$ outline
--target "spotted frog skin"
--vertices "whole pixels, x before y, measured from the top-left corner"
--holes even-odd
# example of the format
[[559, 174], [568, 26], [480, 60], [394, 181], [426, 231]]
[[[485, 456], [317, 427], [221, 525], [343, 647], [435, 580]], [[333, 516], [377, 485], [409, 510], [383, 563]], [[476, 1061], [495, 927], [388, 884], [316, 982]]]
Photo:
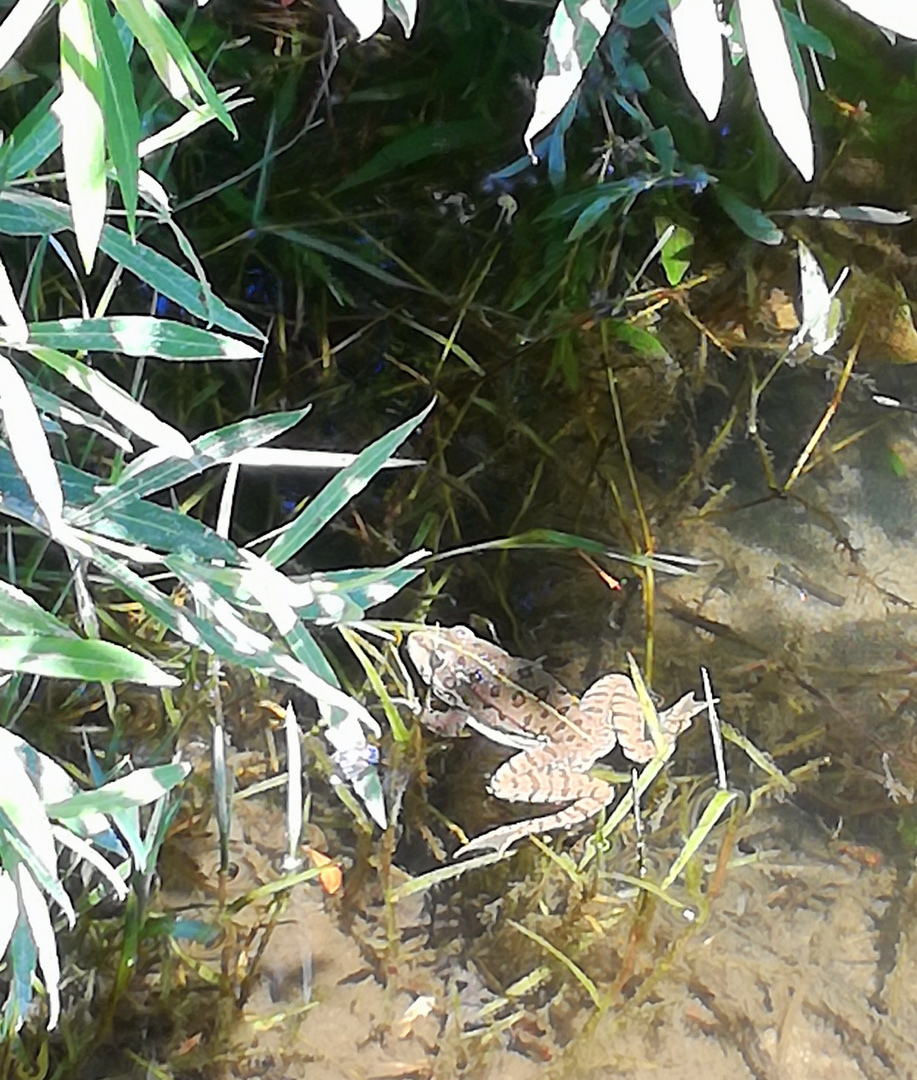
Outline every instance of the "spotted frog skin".
[[[495, 771], [488, 788], [499, 799], [540, 804], [569, 803], [554, 813], [492, 829], [459, 849], [456, 856], [487, 848], [503, 850], [526, 835], [572, 826], [593, 816], [614, 799], [613, 785], [588, 775], [589, 768], [619, 745], [628, 759], [643, 764], [655, 756], [656, 746], [645, 734], [641, 705], [629, 676], [609, 673], [592, 684], [579, 701], [537, 664], [517, 658], [463, 626], [418, 630], [408, 637], [408, 654], [421, 677], [439, 699], [451, 706], [447, 712], [426, 712], [423, 723], [442, 734], [457, 735], [466, 725], [494, 741], [519, 751]], [[668, 747], [706, 705], [688, 694], [659, 715], [661, 735]]]

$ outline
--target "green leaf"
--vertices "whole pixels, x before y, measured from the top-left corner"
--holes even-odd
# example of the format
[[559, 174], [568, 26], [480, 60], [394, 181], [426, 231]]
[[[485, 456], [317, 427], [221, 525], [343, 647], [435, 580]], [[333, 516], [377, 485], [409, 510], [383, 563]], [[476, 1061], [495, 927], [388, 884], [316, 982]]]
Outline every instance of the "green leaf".
[[56, 151], [61, 141], [61, 127], [51, 108], [58, 96], [58, 90], [54, 86], [43, 97], [16, 126], [0, 150], [0, 173], [10, 180], [17, 179], [37, 169]]
[[256, 360], [262, 353], [248, 344], [207, 330], [174, 321], [152, 316], [117, 316], [91, 319], [70, 318], [29, 324], [29, 343], [60, 349], [113, 352], [135, 357], [155, 357], [174, 361], [225, 360]]
[[9, 447], [18, 468], [25, 480], [32, 498], [39, 509], [51, 535], [59, 538], [63, 532], [63, 509], [64, 499], [58, 474], [40, 418], [23, 379], [11, 360], [0, 353], [0, 406]]
[[187, 763], [172, 763], [153, 767], [138, 769], [126, 776], [110, 782], [96, 789], [83, 791], [62, 801], [48, 804], [45, 809], [49, 817], [60, 820], [78, 818], [95, 813], [110, 814], [132, 807], [145, 806], [160, 799], [189, 775], [191, 768]]
[[72, 210], [73, 226], [85, 270], [88, 274], [93, 266], [106, 211], [105, 131], [102, 107], [103, 90], [99, 69], [99, 60], [93, 35], [87, 0], [61, 0], [59, 18], [61, 82], [62, 92], [54, 107], [61, 124], [65, 180]]
[[101, 373], [69, 355], [52, 348], [30, 344], [26, 350], [37, 359], [62, 375], [74, 386], [92, 397], [100, 407], [138, 436], [179, 457], [189, 458], [193, 453], [193, 448], [183, 434], [162, 420]]
[[102, 682], [127, 681], [155, 687], [174, 687], [180, 685], [180, 680], [162, 671], [151, 662], [117, 644], [104, 641], [29, 634], [25, 635], [0, 636], [0, 669], [50, 677]]
[[654, 17], [663, 13], [665, 5], [665, 0], [626, 0], [620, 8], [616, 17], [616, 24], [632, 29], [640, 28], [650, 22]]
[[38, 961], [48, 998], [48, 1028], [53, 1029], [58, 1022], [60, 1011], [60, 983], [61, 971], [56, 939], [48, 905], [35, 879], [25, 866], [16, 867], [15, 875], [19, 893], [20, 911], [24, 911], [29, 930], [36, 947]]
[[416, 416], [405, 422], [363, 450], [352, 463], [343, 469], [330, 481], [272, 544], [263, 557], [276, 568], [280, 566], [300, 551], [334, 515], [365, 487], [383, 464], [427, 416], [435, 402], [435, 398]]
[[362, 166], [351, 172], [331, 193], [332, 197], [342, 192], [393, 173], [400, 174], [408, 166], [431, 157], [449, 154], [469, 146], [480, 146], [489, 136], [491, 129], [481, 117], [473, 120], [437, 121], [420, 125], [403, 135], [394, 138]]
[[[215, 560], [236, 563], [239, 557], [236, 546], [196, 519], [174, 510], [135, 498], [93, 519], [91, 532], [111, 539], [156, 551], [181, 553], [208, 561]], [[0, 489], [3, 493], [4, 512], [25, 522], [41, 531], [45, 531], [36, 506], [8, 450], [0, 445]], [[84, 507], [96, 501], [98, 478], [61, 462], [58, 467], [65, 495], [65, 516], [69, 521], [76, 516], [79, 507]]]
[[11, 584], [0, 579], [0, 628], [11, 633], [32, 633], [45, 636], [75, 637], [74, 632], [55, 616], [41, 607], [34, 599]]
[[[263, 339], [261, 332], [211, 293], [205, 294], [200, 282], [163, 255], [140, 242], [132, 242], [127, 234], [111, 225], [104, 225], [99, 246], [103, 251], [156, 291], [167, 297], [204, 322], [211, 321], [221, 328], [231, 332]], [[46, 235], [73, 227], [70, 209], [66, 204], [27, 191], [11, 190], [0, 193], [0, 232], [12, 235]]]
[[130, 235], [134, 238], [138, 195], [137, 175], [140, 165], [138, 153], [141, 131], [140, 120], [134, 95], [133, 83], [124, 49], [110, 14], [107, 0], [88, 0], [88, 10], [92, 25], [103, 86], [102, 103], [106, 141], [120, 189]]
[[694, 243], [694, 234], [684, 226], [676, 225], [664, 217], [656, 217], [655, 222], [656, 235], [659, 239], [671, 226], [674, 230], [663, 245], [660, 257], [664, 272], [670, 285], [675, 286], [679, 284], [690, 266], [690, 259]]
[[191, 458], [163, 460], [162, 452], [155, 448], [135, 458], [122, 473], [117, 483], [105, 489], [95, 502], [74, 517], [75, 522], [89, 524], [132, 501], [183, 481], [227, 460], [240, 450], [263, 444], [297, 424], [309, 412], [308, 408], [240, 421], [199, 437], [192, 444], [194, 452]]
[[624, 343], [642, 356], [650, 358], [665, 358], [667, 354], [658, 337], [649, 331], [633, 324], [616, 319], [608, 319], [608, 328], [615, 339]]
[[595, 197], [591, 203], [580, 213], [566, 238], [567, 243], [577, 240], [594, 227], [605, 215], [610, 206], [621, 199], [622, 194], [617, 193], [611, 195], [605, 194]]
[[835, 50], [832, 42], [828, 36], [810, 24], [802, 21], [797, 14], [789, 9], [783, 8], [782, 15], [786, 29], [799, 47], [811, 49], [812, 51], [832, 60], [836, 58]]
[[147, 55], [169, 93], [189, 108], [193, 103], [189, 96], [189, 89], [211, 108], [216, 116], [232, 135], [237, 138], [236, 128], [225, 106], [179, 33], [155, 0], [114, 0], [116, 8]]
[[378, 267], [338, 244], [313, 236], [301, 230], [281, 227], [262, 230], [281, 237], [301, 246], [352, 266], [383, 283], [397, 287], [421, 291], [417, 285], [399, 278]]
[[730, 804], [737, 798], [737, 794], [720, 788], [715, 793], [703, 813], [700, 820], [686, 841], [684, 846], [669, 870], [661, 886], [665, 890], [673, 884], [692, 856], [698, 852], [714, 827], [719, 821]]
[[719, 182], [713, 186], [714, 194], [723, 209], [739, 228], [750, 238], [769, 245], [776, 245], [782, 242], [783, 234], [773, 221], [759, 210], [752, 207], [731, 190]]
[[536, 88], [534, 111], [524, 134], [524, 141], [530, 155], [534, 157], [533, 140], [562, 110], [578, 87], [584, 71], [609, 25], [618, 0], [558, 0], [549, 29], [543, 74]]

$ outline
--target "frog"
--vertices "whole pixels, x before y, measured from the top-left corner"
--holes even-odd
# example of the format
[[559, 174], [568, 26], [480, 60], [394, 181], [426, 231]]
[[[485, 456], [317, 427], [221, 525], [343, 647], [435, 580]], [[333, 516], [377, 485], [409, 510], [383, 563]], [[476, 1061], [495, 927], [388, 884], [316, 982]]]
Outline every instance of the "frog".
[[643, 765], [659, 753], [669, 753], [679, 736], [708, 704], [689, 693], [659, 714], [660, 747], [646, 734], [641, 703], [631, 678], [623, 673], [608, 673], [592, 683], [579, 700], [538, 663], [517, 658], [496, 644], [477, 636], [468, 626], [430, 627], [410, 633], [406, 648], [416, 670], [430, 691], [450, 708], [444, 711], [425, 710], [421, 721], [440, 735], [455, 736], [468, 728], [518, 751], [495, 770], [488, 785], [490, 793], [500, 800], [538, 804], [568, 804], [552, 813], [497, 827], [465, 843], [455, 853], [455, 858], [492, 848], [501, 853], [525, 836], [572, 828], [600, 813], [615, 797], [615, 785], [588, 773], [595, 763], [619, 746], [629, 761]]

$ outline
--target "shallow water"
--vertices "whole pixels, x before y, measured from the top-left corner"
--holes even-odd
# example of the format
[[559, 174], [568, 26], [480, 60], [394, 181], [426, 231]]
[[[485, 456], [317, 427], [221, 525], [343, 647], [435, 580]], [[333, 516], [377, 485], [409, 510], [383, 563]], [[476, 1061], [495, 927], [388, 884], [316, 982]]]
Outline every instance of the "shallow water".
[[[633, 886], [639, 865], [633, 829], [627, 825], [582, 875], [564, 858], [581, 853], [584, 833], [557, 838], [553, 861], [526, 845], [504, 862], [387, 904], [380, 882], [395, 890], [437, 863], [429, 851], [458, 844], [415, 798], [391, 866], [377, 837], [354, 844], [332, 806], [318, 805], [322, 849], [345, 860], [344, 892], [328, 897], [316, 881], [294, 888], [266, 940], [267, 904], [253, 902], [233, 915], [221, 947], [197, 958], [231, 972], [244, 990], [242, 1006], [212, 1023], [210, 1040], [182, 1055], [194, 1025], [176, 1031], [162, 1057], [208, 1076], [311, 1077], [650, 1077], [775, 1080], [858, 1077], [880, 1080], [917, 1076], [915, 883], [909, 821], [917, 770], [912, 694], [917, 638], [917, 550], [913, 527], [917, 494], [917, 425], [892, 415], [887, 422], [801, 478], [790, 499], [740, 499], [760, 484], [753, 471], [728, 478], [737, 485], [723, 498], [700, 502], [667, 532], [665, 547], [706, 560], [697, 574], [658, 581], [655, 686], [668, 699], [696, 685], [699, 664], [711, 670], [722, 716], [798, 776], [795, 792], [766, 795], [719, 825], [670, 892], [670, 905]], [[712, 788], [708, 734], [697, 723], [647, 803], [644, 867], [649, 882], [660, 882]], [[484, 797], [485, 777], [505, 753], [477, 738], [437, 748], [428, 758], [433, 800], [472, 834], [521, 810]], [[228, 900], [276, 878], [286, 839], [275, 795], [237, 801]], [[601, 671], [622, 668], [624, 647], [639, 640], [639, 603], [607, 610], [622, 626], [587, 642], [551, 641], [553, 667], [577, 691]], [[216, 880], [212, 833], [182, 845], [199, 883]], [[216, 900], [167, 876], [163, 902], [214, 914]], [[766, 776], [735, 747], [727, 748], [731, 786], [750, 793]], [[568, 958], [594, 985], [595, 1002], [569, 968], [518, 928], [534, 932]], [[877, 419], [863, 402], [844, 419], [851, 431]]]

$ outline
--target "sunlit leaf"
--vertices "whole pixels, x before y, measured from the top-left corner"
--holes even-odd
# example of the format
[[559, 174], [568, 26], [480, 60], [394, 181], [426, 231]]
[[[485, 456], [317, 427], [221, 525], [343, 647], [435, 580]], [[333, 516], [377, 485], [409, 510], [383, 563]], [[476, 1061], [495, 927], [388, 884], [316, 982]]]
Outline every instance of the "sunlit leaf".
[[194, 103], [189, 86], [150, 14], [143, 5], [142, 0], [114, 0], [114, 6], [148, 57], [153, 67], [169, 94], [175, 99], [190, 109], [194, 107]]
[[841, 0], [847, 7], [872, 23], [911, 39], [917, 39], [917, 6], [910, 0]]
[[802, 325], [815, 355], [824, 355], [830, 351], [839, 336], [841, 327], [841, 303], [830, 291], [823, 272], [811, 250], [800, 239], [797, 244], [800, 273], [800, 281], [802, 316]]
[[86, 523], [92, 522], [116, 508], [137, 499], [181, 482], [227, 460], [240, 450], [266, 442], [294, 426], [307, 414], [308, 408], [243, 420], [200, 436], [192, 444], [194, 454], [189, 458], [167, 458], [159, 448], [148, 451], [134, 459], [122, 473], [116, 484], [104, 489], [92, 506], [85, 509], [76, 519]]
[[191, 458], [194, 449], [181, 432], [158, 418], [152, 411], [135, 400], [126, 392], [101, 373], [73, 357], [54, 349], [36, 345], [29, 345], [28, 352], [40, 361], [59, 373], [78, 389], [92, 397], [101, 408], [139, 437], [180, 458]]
[[172, 95], [189, 107], [193, 104], [187, 89], [196, 93], [200, 101], [208, 104], [222, 124], [236, 137], [237, 130], [226, 108], [185, 42], [156, 0], [114, 0], [115, 6], [141, 46], [148, 55], [162, 81]]
[[417, 0], [386, 0], [386, 5], [398, 20], [401, 25], [406, 37], [410, 37], [415, 26], [417, 14]]
[[14, 875], [21, 909], [25, 914], [29, 930], [37, 951], [38, 961], [48, 998], [48, 1028], [53, 1029], [58, 1022], [60, 1011], [60, 964], [55, 936], [48, 905], [38, 885], [27, 867], [21, 863], [15, 868]]
[[[4, 752], [0, 756], [0, 834], [8, 843], [7, 833], [12, 829], [18, 834], [18, 838], [27, 850], [26, 858], [45, 879], [57, 880], [57, 855], [50, 824], [37, 789], [30, 777], [21, 756], [14, 751], [16, 737], [4, 729], [0, 729], [0, 746]], [[73, 910], [65, 897], [64, 904], [69, 916]]]
[[67, 348], [120, 353], [135, 357], [152, 357], [180, 361], [203, 360], [240, 360], [257, 359], [262, 353], [247, 343], [190, 325], [152, 316], [129, 315], [88, 319], [70, 318], [29, 324], [29, 343], [60, 349]]
[[13, 57], [32, 30], [42, 18], [51, 0], [17, 0], [17, 2], [6, 15], [0, 27], [0, 69], [4, 68]]
[[88, 10], [88, 0], [62, 0], [59, 13], [60, 61], [62, 91], [53, 108], [61, 124], [65, 179], [73, 216], [73, 226], [84, 267], [88, 273], [92, 268], [106, 212], [105, 135], [102, 105], [103, 89], [96, 46]]
[[[174, 143], [181, 141], [198, 129], [217, 117], [211, 106], [205, 104], [199, 107], [189, 108], [178, 120], [140, 142], [138, 152], [141, 159]], [[239, 91], [240, 87], [233, 87], [220, 92], [219, 96], [229, 112], [252, 101], [252, 98], [241, 98], [232, 100], [234, 95]]]
[[419, 413], [370, 445], [359, 454], [353, 463], [333, 477], [304, 510], [269, 547], [264, 557], [271, 565], [278, 567], [291, 558], [345, 505], [362, 490], [383, 464], [427, 416], [436, 401], [432, 401]]
[[101, 417], [91, 414], [59, 396], [38, 386], [33, 382], [29, 382], [29, 391], [38, 410], [44, 417], [55, 417], [64, 424], [86, 428], [93, 431], [112, 443], [127, 454], [133, 454], [133, 447], [130, 440]]
[[107, 0], [88, 0], [88, 9], [94, 35], [103, 89], [102, 105], [103, 109], [106, 141], [121, 193], [129, 232], [134, 235], [138, 193], [137, 175], [139, 168], [138, 147], [141, 129], [140, 119], [135, 100], [133, 83], [125, 51], [112, 20]]
[[8, 358], [0, 353], [0, 407], [11, 452], [36, 504], [41, 511], [52, 535], [59, 536], [64, 532], [62, 513], [64, 501], [58, 474], [39, 415], [19, 372]]
[[5, 335], [11, 345], [18, 345], [28, 339], [28, 328], [17, 299], [7, 272], [5, 264], [0, 259], [0, 319], [6, 325]]
[[681, 68], [688, 88], [709, 120], [713, 120], [718, 113], [722, 98], [724, 75], [723, 44], [723, 27], [718, 18], [716, 0], [668, 0], [671, 14], [671, 22], [676, 42]]
[[[135, 242], [122, 230], [107, 223], [102, 231], [100, 246], [103, 251], [134, 274], [151, 288], [172, 300], [202, 321], [211, 321], [223, 329], [246, 336], [264, 337], [258, 329], [211, 294], [205, 297], [201, 282], [166, 257], [139, 241]], [[23, 190], [8, 190], [0, 193], [0, 231], [12, 235], [46, 235], [74, 227], [69, 209], [64, 203]]]
[[814, 147], [799, 85], [788, 48], [783, 25], [774, 0], [736, 0], [745, 46], [761, 109], [777, 141], [805, 180], [811, 180], [814, 174]]
[[7, 633], [31, 633], [54, 636], [75, 637], [73, 631], [55, 616], [43, 608], [31, 597], [13, 585], [0, 579], [0, 625]]
[[[139, 547], [143, 555], [149, 551], [180, 552], [205, 560], [238, 561], [236, 547], [198, 520], [186, 514], [137, 498], [123, 500], [117, 507], [93, 517], [91, 528], [93, 534]], [[32, 527], [43, 529], [40, 515], [7, 449], [0, 445], [0, 489], [3, 493], [3, 509], [7, 515], [18, 518]], [[68, 518], [76, 518], [80, 510], [97, 500], [98, 478], [61, 462], [58, 466], [65, 494]]]
[[662, 217], [657, 217], [655, 223], [657, 237], [662, 237], [668, 229], [672, 230], [662, 247], [660, 259], [669, 284], [675, 286], [680, 282], [690, 266], [690, 257], [694, 242], [694, 234], [683, 225], [677, 225]]
[[65, 639], [58, 636], [47, 637], [34, 634], [0, 636], [0, 670], [19, 671], [42, 676], [71, 679], [87, 682], [127, 681], [149, 686], [180, 686], [180, 680], [162, 671], [151, 662], [115, 643], [93, 639]]
[[534, 156], [532, 141], [562, 110], [579, 84], [585, 68], [609, 25], [617, 0], [560, 0], [555, 9], [550, 27], [542, 77], [537, 84], [534, 111], [524, 133], [524, 142], [530, 155]]
[[381, 27], [384, 17], [384, 7], [383, 0], [337, 0], [338, 6], [345, 17], [357, 29], [359, 42], [371, 37]]
[[82, 817], [92, 813], [110, 814], [126, 808], [144, 806], [159, 799], [187, 777], [191, 768], [187, 763], [176, 762], [153, 767], [138, 769], [125, 776], [92, 790], [84, 790], [62, 801], [47, 804], [46, 811], [49, 817], [59, 820]]

